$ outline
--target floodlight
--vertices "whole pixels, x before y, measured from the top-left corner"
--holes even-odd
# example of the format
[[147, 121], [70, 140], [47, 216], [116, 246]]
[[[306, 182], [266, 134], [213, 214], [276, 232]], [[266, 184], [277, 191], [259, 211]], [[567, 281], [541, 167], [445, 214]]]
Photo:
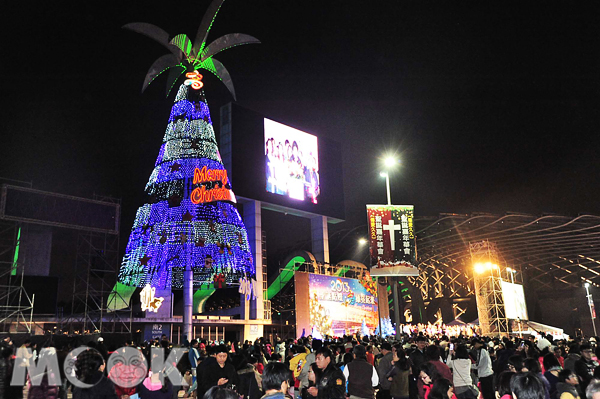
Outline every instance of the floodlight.
[[361, 246], [366, 244], [367, 242], [368, 241], [364, 238], [360, 238], [358, 241], [359, 245], [361, 245]]
[[481, 274], [485, 272], [486, 270], [486, 265], [482, 263], [475, 263], [474, 265], [474, 269], [476, 273]]

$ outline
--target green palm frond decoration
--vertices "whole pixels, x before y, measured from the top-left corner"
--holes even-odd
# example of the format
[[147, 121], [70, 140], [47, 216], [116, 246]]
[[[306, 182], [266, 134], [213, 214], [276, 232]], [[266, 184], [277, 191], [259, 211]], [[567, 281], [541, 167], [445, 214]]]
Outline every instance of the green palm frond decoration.
[[218, 12], [225, 0], [214, 0], [203, 17], [193, 43], [186, 34], [179, 34], [171, 38], [169, 34], [159, 27], [148, 23], [129, 23], [122, 27], [149, 37], [167, 48], [171, 52], [158, 58], [151, 66], [146, 75], [142, 88], [142, 92], [159, 76], [164, 72], [169, 71], [166, 91], [167, 97], [182, 73], [203, 69], [213, 74], [223, 82], [232, 95], [236, 99], [235, 91], [229, 73], [222, 63], [212, 57], [217, 54], [230, 48], [246, 44], [257, 44], [261, 42], [252, 36], [239, 33], [227, 34], [206, 45], [206, 39]]

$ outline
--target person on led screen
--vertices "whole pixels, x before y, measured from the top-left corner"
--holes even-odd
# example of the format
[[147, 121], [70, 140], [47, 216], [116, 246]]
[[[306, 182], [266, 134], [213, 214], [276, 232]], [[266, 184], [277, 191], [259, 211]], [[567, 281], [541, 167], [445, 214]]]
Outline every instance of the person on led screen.
[[308, 159], [308, 165], [304, 167], [305, 192], [306, 198], [309, 198], [313, 203], [317, 204], [317, 198], [320, 192], [319, 185], [319, 176], [316, 170], [316, 160], [311, 152]]
[[266, 175], [267, 185], [266, 189], [270, 192], [274, 192], [276, 184], [275, 175], [276, 164], [275, 166], [276, 156], [274, 146], [274, 138], [269, 138], [266, 142]]
[[287, 139], [283, 143], [279, 142], [275, 147], [275, 137], [268, 137], [265, 142], [265, 161], [267, 184], [266, 191], [282, 195], [286, 195], [292, 198], [303, 201], [308, 198], [313, 203], [317, 204], [317, 198], [320, 193], [318, 169], [318, 163], [315, 154], [311, 151], [303, 151], [300, 144], [295, 140], [291, 141]]

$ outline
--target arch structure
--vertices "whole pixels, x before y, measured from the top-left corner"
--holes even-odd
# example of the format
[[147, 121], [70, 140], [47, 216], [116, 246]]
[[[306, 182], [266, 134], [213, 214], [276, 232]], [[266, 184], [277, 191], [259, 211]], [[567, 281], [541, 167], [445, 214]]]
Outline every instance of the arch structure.
[[[431, 322], [440, 321], [447, 323], [457, 318], [467, 321], [477, 318], [474, 296], [474, 279], [473, 262], [469, 248], [470, 244], [487, 241], [496, 245], [501, 277], [507, 281], [524, 285], [530, 318], [551, 324], [551, 320], [542, 320], [549, 312], [544, 310], [544, 303], [558, 296], [572, 298], [580, 296], [585, 297], [584, 283], [589, 283], [592, 289], [600, 287], [600, 215], [581, 215], [574, 217], [550, 214], [540, 216], [520, 213], [508, 213], [501, 215], [482, 213], [467, 214], [441, 214], [437, 217], [422, 217], [415, 220], [420, 276], [400, 278], [407, 293], [403, 304], [407, 314], [414, 314], [418, 311], [423, 318], [415, 321]], [[415, 309], [414, 305], [419, 302], [423, 304]], [[579, 302], [575, 301], [572, 306], [578, 306]], [[430, 305], [436, 309], [427, 309]]]

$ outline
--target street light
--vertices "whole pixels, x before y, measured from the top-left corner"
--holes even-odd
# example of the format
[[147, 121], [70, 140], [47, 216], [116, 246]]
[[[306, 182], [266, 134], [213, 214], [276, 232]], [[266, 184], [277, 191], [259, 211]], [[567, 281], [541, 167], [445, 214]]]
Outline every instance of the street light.
[[362, 246], [366, 244], [367, 242], [367, 240], [366, 239], [361, 237], [360, 239], [359, 237], [358, 244]]
[[591, 320], [594, 332], [594, 336], [597, 336], [597, 333], [595, 323], [594, 306], [592, 296], [589, 291], [589, 286], [590, 286], [589, 282], [585, 282], [584, 286], [586, 290], [586, 297], [588, 301], [588, 304], [590, 312]]
[[390, 190], [389, 173], [400, 161], [394, 157], [392, 156], [385, 156], [384, 161], [385, 171], [380, 172], [380, 177], [385, 177], [386, 181], [386, 185], [387, 197], [388, 205], [391, 205], [391, 195]]
[[387, 204], [390, 205], [391, 205], [391, 198], [390, 189], [389, 174], [386, 172], [380, 172], [380, 176], [385, 177], [386, 181], [387, 200]]

